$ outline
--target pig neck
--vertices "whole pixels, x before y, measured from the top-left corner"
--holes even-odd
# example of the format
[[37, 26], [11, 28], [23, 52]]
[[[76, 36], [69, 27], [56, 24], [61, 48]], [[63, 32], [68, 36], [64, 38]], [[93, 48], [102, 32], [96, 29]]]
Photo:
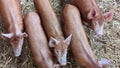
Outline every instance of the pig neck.
[[[63, 37], [63, 33], [62, 32], [61, 27], [58, 21], [55, 23], [50, 23], [50, 25], [46, 25], [46, 28], [45, 28], [47, 32], [47, 33], [49, 40], [51, 36], [55, 38], [58, 38]], [[48, 30], [49, 30], [49, 31], [48, 32]]]
[[17, 22], [11, 21], [13, 22], [9, 23], [8, 30], [8, 32], [13, 33], [16, 35], [16, 36], [20, 34], [22, 30], [22, 21], [21, 23], [18, 21], [19, 22], [15, 21]]
[[64, 39], [63, 35], [55, 35], [57, 36], [52, 36], [55, 38], [60, 41], [64, 41]]
[[23, 28], [22, 24], [23, 25], [22, 21], [22, 17], [18, 16], [17, 13], [12, 13], [12, 11], [8, 11], [11, 13], [7, 14], [10, 16], [6, 18], [8, 18], [5, 24], [7, 27], [8, 32], [16, 34], [16, 35], [22, 31], [22, 26]]

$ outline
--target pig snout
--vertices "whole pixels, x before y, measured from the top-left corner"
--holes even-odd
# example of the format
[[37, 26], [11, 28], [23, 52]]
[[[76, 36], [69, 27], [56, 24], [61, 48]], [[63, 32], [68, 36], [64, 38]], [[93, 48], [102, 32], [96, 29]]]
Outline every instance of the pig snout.
[[61, 66], [65, 66], [67, 64], [67, 60], [66, 55], [63, 55], [63, 56], [59, 58], [59, 62]]
[[16, 48], [18, 49], [14, 49], [14, 53], [16, 57], [19, 56], [20, 56], [22, 48]]
[[65, 58], [63, 58], [59, 61], [61, 66], [65, 66], [67, 63]]
[[101, 37], [103, 34], [103, 29], [99, 29], [101, 30], [95, 31], [95, 33], [97, 37]]
[[93, 22], [92, 25], [93, 23], [92, 28], [95, 33], [97, 37], [101, 37], [103, 34], [103, 30], [104, 24], [102, 24], [101, 26], [99, 22]]

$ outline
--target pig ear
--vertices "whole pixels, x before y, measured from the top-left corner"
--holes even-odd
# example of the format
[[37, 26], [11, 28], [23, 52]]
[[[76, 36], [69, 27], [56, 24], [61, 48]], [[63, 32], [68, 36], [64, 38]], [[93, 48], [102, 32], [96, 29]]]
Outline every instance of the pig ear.
[[72, 37], [72, 34], [68, 36], [64, 41], [65, 44], [69, 45], [71, 41]]
[[2, 37], [4, 40], [9, 39], [15, 34], [12, 33], [6, 34], [2, 33], [1, 32]]
[[88, 19], [93, 19], [93, 18], [98, 16], [98, 14], [95, 8], [94, 8], [90, 10], [87, 16]]
[[102, 58], [101, 59], [99, 62], [99, 65], [102, 67], [109, 65], [111, 63], [108, 59]]
[[56, 39], [52, 37], [50, 37], [49, 44], [50, 47], [55, 47], [55, 45], [56, 45], [61, 41], [59, 41]]
[[25, 32], [21, 34], [22, 38], [24, 37], [28, 37], [28, 36]]
[[103, 14], [105, 20], [108, 21], [112, 20], [113, 16], [113, 11], [112, 10]]

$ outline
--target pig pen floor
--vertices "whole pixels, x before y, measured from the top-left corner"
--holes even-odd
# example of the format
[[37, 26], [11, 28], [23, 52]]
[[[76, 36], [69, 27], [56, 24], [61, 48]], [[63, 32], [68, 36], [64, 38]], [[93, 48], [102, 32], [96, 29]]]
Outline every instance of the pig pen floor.
[[[96, 0], [97, 3], [104, 13], [105, 12], [111, 9], [115, 12], [114, 13], [113, 20], [107, 23], [105, 23], [104, 30], [105, 28], [104, 32], [104, 36], [100, 38], [95, 37], [95, 34], [90, 30], [91, 29], [86, 26], [88, 25], [84, 25], [85, 30], [90, 44], [93, 51], [98, 58], [99, 61], [102, 58], [106, 58], [111, 60], [111, 63], [109, 67], [107, 68], [120, 68], [120, 0]], [[13, 53], [12, 48], [8, 41], [4, 41], [0, 36], [0, 68], [36, 68], [34, 64], [33, 60], [31, 56], [30, 51], [28, 47], [27, 40], [25, 40], [25, 42], [23, 46], [23, 49], [22, 54], [19, 58], [19, 59], [14, 57]], [[22, 10], [23, 14], [25, 14], [30, 11], [35, 11], [34, 5], [32, 1], [33, 0], [21, 0]], [[68, 3], [69, 3], [68, 0], [64, 0], [67, 2], [62, 5], [61, 7], [60, 2], [60, 0], [50, 0], [51, 3], [56, 13], [59, 20], [60, 20], [61, 12], [61, 11], [65, 4]], [[68, 59], [68, 64], [64, 67], [60, 67], [63, 68], [83, 68], [78, 65], [78, 63], [77, 65], [71, 57], [70, 52], [69, 50]], [[1, 17], [0, 18], [0, 33], [5, 32], [3, 21]]]

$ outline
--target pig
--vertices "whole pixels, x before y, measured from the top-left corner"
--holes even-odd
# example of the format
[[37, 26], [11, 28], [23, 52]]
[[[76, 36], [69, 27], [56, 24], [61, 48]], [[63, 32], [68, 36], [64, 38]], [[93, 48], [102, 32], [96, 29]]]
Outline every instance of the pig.
[[38, 14], [35, 12], [30, 12], [26, 14], [24, 18], [25, 30], [28, 35], [28, 41], [29, 45], [28, 45], [32, 54], [34, 60], [38, 68], [57, 68], [60, 66], [56, 64], [55, 65], [53, 58], [53, 57], [48, 47], [47, 40], [45, 34], [41, 25], [41, 21]]
[[5, 27], [7, 31], [7, 33], [1, 33], [3, 39], [8, 40], [9, 40], [11, 45], [12, 45], [15, 56], [20, 56], [21, 54], [23, 44], [24, 38], [25, 37], [27, 37], [27, 35], [24, 31], [23, 33], [23, 21], [21, 9], [20, 2], [16, 0], [0, 0], [0, 13], [3, 19], [5, 26]]
[[[103, 14], [102, 12], [96, 3], [95, 0], [70, 0], [70, 3], [76, 6], [79, 10], [84, 21], [85, 21], [89, 24], [91, 28], [99, 38], [100, 37], [104, 34], [103, 33], [104, 23], [108, 21], [112, 20], [113, 15], [113, 11], [112, 10]], [[64, 2], [64, 0], [61, 1]]]
[[35, 0], [32, 2], [34, 2], [36, 9], [39, 14], [41, 18], [41, 22], [42, 20], [41, 24], [42, 24], [48, 39], [49, 39], [49, 46], [53, 48], [54, 48], [54, 53], [56, 57], [56, 58], [60, 64], [61, 65], [66, 65], [67, 63], [67, 49], [70, 43], [72, 35], [69, 35], [64, 41], [64, 38], [62, 30], [60, 23], [57, 18], [55, 13], [49, 1], [50, 0]]
[[83, 28], [81, 19], [79, 11], [75, 6], [68, 4], [64, 7], [64, 8], [62, 12], [62, 16], [64, 25], [64, 30], [65, 36], [69, 36], [67, 35], [72, 34], [72, 38], [70, 46], [70, 49], [72, 53], [74, 59], [77, 63], [86, 68], [103, 68], [109, 64], [110, 64], [110, 61], [108, 59], [104, 58], [99, 61], [98, 62], [97, 58], [93, 52], [90, 46], [84, 30]]

